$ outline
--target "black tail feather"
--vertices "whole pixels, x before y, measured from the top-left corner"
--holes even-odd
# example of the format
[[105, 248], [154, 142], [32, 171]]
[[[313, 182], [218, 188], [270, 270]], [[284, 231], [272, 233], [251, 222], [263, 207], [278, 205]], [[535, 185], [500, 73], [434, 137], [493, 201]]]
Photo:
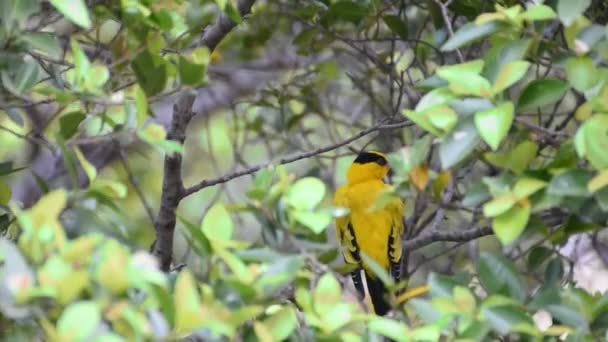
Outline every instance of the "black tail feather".
[[367, 286], [368, 290], [374, 309], [375, 313], [380, 316], [386, 315], [391, 309], [390, 305], [386, 298], [388, 291], [387, 289], [381, 280], [375, 277], [370, 276], [366, 271], [365, 273]]

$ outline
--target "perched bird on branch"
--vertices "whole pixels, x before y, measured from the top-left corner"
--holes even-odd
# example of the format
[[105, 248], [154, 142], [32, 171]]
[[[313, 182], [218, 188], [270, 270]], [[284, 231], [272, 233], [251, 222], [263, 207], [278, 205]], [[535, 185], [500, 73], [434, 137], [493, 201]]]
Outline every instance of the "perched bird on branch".
[[386, 270], [395, 280], [399, 281], [402, 252], [402, 238], [404, 227], [402, 219], [404, 207], [402, 200], [393, 196], [381, 197], [390, 191], [391, 186], [383, 181], [390, 169], [386, 156], [380, 152], [368, 151], [359, 154], [347, 171], [347, 183], [338, 188], [334, 197], [334, 205], [345, 208], [350, 212], [344, 216], [336, 218], [336, 229], [338, 240], [343, 247], [342, 251], [345, 262], [356, 266], [351, 275], [354, 285], [361, 297], [365, 297], [365, 290], [362, 279], [361, 270], [365, 275], [368, 292], [376, 314], [383, 315], [389, 312], [391, 308], [388, 298], [389, 294], [385, 285], [370, 268], [362, 258], [362, 253], [369, 257]]

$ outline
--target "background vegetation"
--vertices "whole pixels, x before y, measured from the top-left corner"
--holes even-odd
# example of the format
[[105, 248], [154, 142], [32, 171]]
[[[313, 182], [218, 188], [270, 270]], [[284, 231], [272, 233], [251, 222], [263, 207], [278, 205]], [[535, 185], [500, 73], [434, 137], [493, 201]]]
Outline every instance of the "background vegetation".
[[[5, 340], [88, 341], [129, 341], [190, 339], [250, 341], [311, 340], [379, 340], [384, 336], [399, 341], [565, 340], [590, 342], [608, 338], [608, 253], [604, 231], [608, 217], [608, 5], [606, 1], [360, 0], [181, 0], [72, 0], [4, 0], [0, 2], [0, 264], [0, 334]], [[355, 152], [367, 147], [390, 152], [395, 193], [407, 203], [404, 269], [411, 278], [408, 286], [430, 284], [430, 295], [396, 303], [391, 317], [376, 317], [355, 296], [334, 237], [332, 218], [345, 212], [331, 206], [331, 193], [341, 183]], [[394, 284], [380, 269], [377, 274], [395, 289], [406, 284]]]

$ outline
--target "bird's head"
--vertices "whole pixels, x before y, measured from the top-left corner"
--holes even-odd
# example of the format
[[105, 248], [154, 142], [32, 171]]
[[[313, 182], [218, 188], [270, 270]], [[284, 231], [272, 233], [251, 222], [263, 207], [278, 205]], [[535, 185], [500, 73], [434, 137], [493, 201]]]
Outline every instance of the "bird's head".
[[347, 172], [347, 177], [348, 183], [353, 184], [365, 181], [377, 179], [380, 180], [384, 178], [388, 173], [390, 169], [386, 156], [382, 153], [375, 151], [363, 151], [358, 155], [349, 168]]

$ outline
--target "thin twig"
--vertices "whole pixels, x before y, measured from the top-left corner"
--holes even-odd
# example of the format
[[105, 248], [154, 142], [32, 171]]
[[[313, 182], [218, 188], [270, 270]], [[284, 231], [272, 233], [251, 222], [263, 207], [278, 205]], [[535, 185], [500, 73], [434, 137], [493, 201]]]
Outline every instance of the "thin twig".
[[400, 128], [404, 127], [410, 124], [409, 120], [404, 122], [388, 124], [381, 123], [359, 132], [349, 138], [334, 144], [326, 146], [310, 151], [284, 157], [275, 162], [270, 162], [254, 166], [247, 169], [223, 175], [223, 176], [216, 178], [204, 180], [186, 189], [182, 195], [182, 199], [197, 192], [207, 187], [212, 186], [230, 181], [230, 180], [254, 173], [263, 168], [273, 165], [279, 165], [291, 163], [303, 159], [309, 158], [339, 148], [359, 139], [369, 134], [383, 129]]

